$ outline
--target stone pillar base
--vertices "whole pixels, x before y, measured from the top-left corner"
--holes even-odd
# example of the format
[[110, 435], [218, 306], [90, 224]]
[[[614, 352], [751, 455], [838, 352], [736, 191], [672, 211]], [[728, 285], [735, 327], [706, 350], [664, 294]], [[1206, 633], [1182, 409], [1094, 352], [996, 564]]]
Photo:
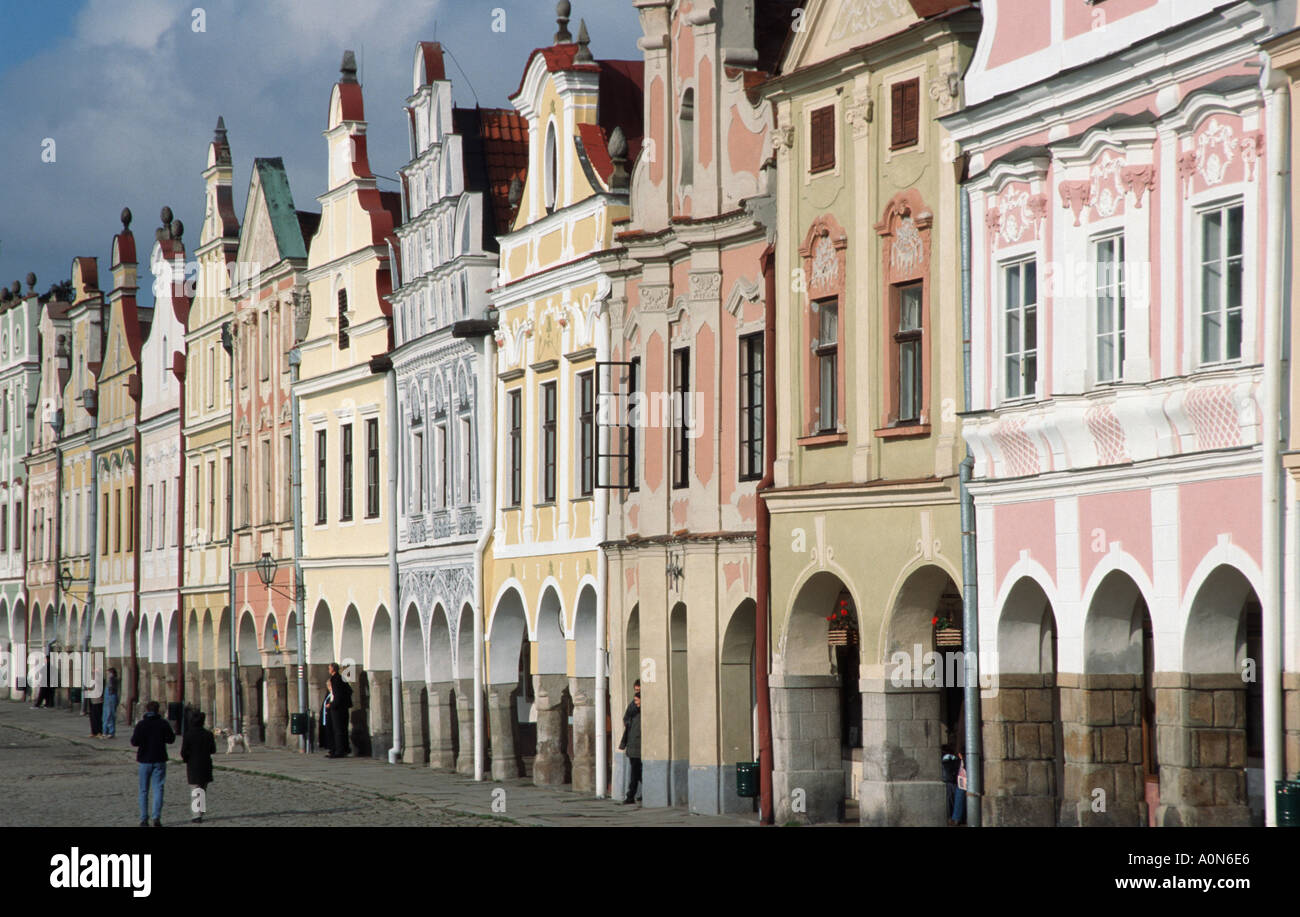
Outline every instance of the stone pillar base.
[[268, 746], [283, 747], [287, 745], [289, 736], [288, 725], [288, 677], [286, 669], [282, 666], [274, 666], [265, 670], [267, 703], [267, 713], [265, 729], [265, 741]]
[[491, 775], [493, 780], [516, 779], [524, 775], [522, 765], [516, 754], [515, 731], [515, 702], [516, 684], [510, 683], [488, 686], [486, 704], [487, 721], [490, 729], [492, 754], [491, 763]]
[[215, 670], [214, 686], [215, 694], [214, 702], [215, 710], [215, 725], [222, 728], [233, 729], [233, 719], [230, 670], [228, 668]]
[[372, 756], [378, 759], [387, 760], [389, 751], [393, 744], [393, 721], [392, 672], [379, 670], [367, 673], [370, 687], [369, 704], [369, 717], [370, 739]]
[[838, 720], [839, 698], [840, 682], [837, 676], [786, 676], [772, 691], [772, 714], [774, 756], [773, 803], [776, 824], [834, 822], [843, 820], [846, 792]]
[[1054, 709], [1055, 677], [1050, 674], [1000, 674], [997, 696], [982, 700], [984, 769], [984, 797], [981, 811], [983, 824], [990, 826], [1030, 826], [1051, 827], [1057, 824], [1060, 804], [1058, 796], [1056, 730]]
[[242, 705], [242, 727], [245, 738], [251, 744], [259, 744], [263, 743], [262, 732], [262, 691], [261, 684], [264, 674], [260, 665], [240, 665], [240, 697]]
[[566, 728], [564, 708], [564, 692], [567, 687], [567, 678], [561, 675], [539, 675], [534, 677], [537, 718], [537, 752], [534, 761], [533, 781], [537, 786], [560, 785], [568, 782], [570, 765], [567, 755]]
[[1066, 826], [1147, 826], [1148, 814], [1143, 773], [1143, 744], [1141, 720], [1141, 675], [1060, 673], [1058, 677], [1065, 760], [1059, 824]]
[[[474, 696], [473, 679], [459, 679], [456, 683], [456, 699], [459, 734], [459, 749], [456, 761], [456, 773], [473, 777], [475, 748], [474, 737]], [[487, 729], [487, 717], [484, 716], [484, 728]]]
[[403, 763], [423, 765], [428, 763], [428, 737], [426, 733], [428, 700], [427, 691], [424, 684], [403, 684], [403, 758]]
[[940, 827], [946, 825], [950, 813], [946, 812], [946, 789], [942, 781], [877, 781], [864, 779], [859, 785], [860, 825], [868, 827]]
[[1156, 813], [1156, 824], [1174, 826], [1248, 826], [1251, 821], [1246, 781], [1246, 690], [1239, 674], [1156, 673], [1160, 804]]
[[451, 682], [427, 683], [427, 725], [429, 740], [429, 750], [428, 763], [431, 768], [452, 771], [455, 767], [455, 742], [453, 738], [453, 687]]
[[1285, 772], [1288, 777], [1300, 774], [1300, 672], [1284, 672], [1283, 677], [1284, 712], [1283, 719], [1284, 732], [1283, 736], [1285, 757], [1284, 764]]
[[596, 717], [594, 702], [595, 678], [570, 678], [570, 693], [573, 700], [573, 735], [572, 788], [575, 793], [594, 794], [596, 781], [595, 738]]

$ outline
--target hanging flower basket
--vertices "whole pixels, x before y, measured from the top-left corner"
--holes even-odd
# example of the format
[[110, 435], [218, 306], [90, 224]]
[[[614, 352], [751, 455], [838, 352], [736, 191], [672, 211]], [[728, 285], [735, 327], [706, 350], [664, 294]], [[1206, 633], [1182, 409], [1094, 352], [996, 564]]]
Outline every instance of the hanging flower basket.
[[960, 648], [962, 645], [962, 632], [960, 628], [941, 628], [935, 630], [935, 643], [937, 647], [948, 648]]
[[847, 626], [833, 625], [828, 628], [828, 634], [827, 639], [828, 645], [835, 646], [844, 646], [857, 645], [858, 641], [858, 633], [856, 629]]

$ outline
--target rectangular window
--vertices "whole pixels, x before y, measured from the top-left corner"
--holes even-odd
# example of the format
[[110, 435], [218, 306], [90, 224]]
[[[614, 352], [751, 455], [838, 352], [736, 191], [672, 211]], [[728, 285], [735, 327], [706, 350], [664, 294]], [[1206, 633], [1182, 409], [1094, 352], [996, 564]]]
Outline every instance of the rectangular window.
[[145, 514], [146, 520], [146, 540], [144, 546], [146, 550], [153, 550], [154, 546], [154, 485], [149, 485], [147, 489]]
[[240, 501], [239, 505], [240, 513], [240, 525], [244, 527], [251, 525], [251, 514], [250, 481], [251, 473], [249, 449], [247, 445], [240, 445]]
[[542, 439], [541, 462], [541, 502], [548, 503], [554, 502], [556, 498], [556, 382], [549, 382], [541, 385], [542, 419], [541, 434]]
[[282, 457], [283, 489], [281, 497], [280, 518], [284, 521], [289, 521], [292, 516], [292, 497], [293, 463], [292, 435], [284, 435], [282, 442]]
[[339, 289], [338, 294], [337, 327], [337, 340], [339, 349], [348, 349], [350, 345], [350, 335], [349, 330], [350, 324], [348, 316], [348, 298], [346, 289]]
[[379, 516], [380, 510], [380, 473], [379, 428], [378, 419], [366, 419], [367, 462], [366, 471], [367, 486], [366, 499], [366, 518], [374, 518]]
[[345, 424], [340, 426], [341, 440], [341, 463], [340, 476], [341, 498], [340, 521], [350, 521], [353, 517], [353, 440], [351, 424]]
[[674, 350], [672, 357], [672, 408], [675, 413], [672, 436], [672, 488], [689, 487], [690, 449], [687, 432], [691, 423], [690, 412], [690, 348]]
[[472, 425], [469, 419], [465, 418], [460, 421], [459, 428], [461, 465], [460, 474], [460, 485], [461, 491], [459, 502], [466, 504], [472, 502], [473, 476], [473, 450]]
[[2, 514], [0, 512], [0, 551], [8, 551], [9, 510], [7, 506]]
[[208, 367], [207, 407], [210, 408], [214, 407], [216, 387], [216, 361], [215, 346], [209, 346], [207, 363]]
[[316, 435], [316, 524], [322, 525], [327, 523], [327, 435], [325, 430], [317, 430]]
[[508, 393], [508, 432], [510, 463], [510, 471], [508, 497], [509, 505], [517, 508], [522, 502], [522, 390], [516, 389]]
[[[109, 554], [110, 542], [110, 499], [109, 495], [106, 491], [102, 496], [101, 550], [102, 555], [106, 556]], [[22, 518], [21, 515], [15, 517]]]
[[578, 374], [579, 403], [578, 408], [579, 455], [579, 491], [582, 496], [589, 496], [593, 493], [594, 465], [594, 378], [591, 371]]
[[818, 303], [818, 336], [815, 347], [818, 375], [818, 415], [817, 432], [836, 432], [838, 428], [838, 299], [830, 299]]
[[903, 82], [895, 84], [891, 87], [891, 150], [917, 144], [919, 133], [919, 79], [914, 78]]
[[631, 360], [628, 368], [626, 433], [627, 439], [627, 479], [629, 491], [636, 492], [639, 488], [638, 484], [637, 453], [638, 445], [637, 432], [641, 419], [641, 413], [643, 409], [642, 398], [639, 388], [641, 363], [637, 356]]
[[1094, 261], [1095, 265], [1094, 294], [1096, 325], [1096, 377], [1098, 382], [1113, 382], [1122, 380], [1125, 351], [1125, 308], [1124, 241], [1121, 235], [1097, 240], [1094, 244]]
[[411, 483], [412, 511], [419, 513], [424, 510], [424, 479], [425, 473], [423, 432], [415, 432], [412, 439], [412, 479]]
[[261, 466], [258, 470], [258, 475], [261, 479], [262, 485], [260, 514], [263, 524], [274, 521], [273, 508], [273, 489], [272, 456], [271, 441], [267, 439], [262, 441], [260, 453]]
[[[217, 500], [216, 462], [207, 462], [207, 534], [209, 543], [214, 540], [219, 527], [216, 508]], [[195, 501], [196, 508], [195, 523], [196, 529], [200, 524], [200, 519], [197, 512], [197, 507], [199, 503], [199, 468], [194, 469]]]
[[898, 373], [898, 386], [896, 410], [898, 422], [915, 422], [920, 420], [923, 396], [922, 283], [918, 282], [896, 287], [898, 323], [894, 336]]
[[1203, 212], [1201, 216], [1201, 362], [1212, 363], [1240, 360], [1242, 351], [1243, 261], [1243, 205], [1234, 204]]
[[[226, 456], [223, 461], [222, 469], [223, 475], [219, 490], [222, 495], [222, 513], [218, 522], [213, 524], [213, 532], [222, 532], [224, 539], [229, 540], [230, 536], [227, 526], [233, 528], [232, 516], [233, 500], [233, 475], [232, 460], [231, 456]], [[214, 482], [214, 490], [218, 489]]]
[[264, 381], [269, 379], [270, 367], [271, 339], [271, 324], [269, 312], [263, 312], [259, 317], [260, 333], [260, 378]]
[[113, 501], [114, 531], [113, 548], [114, 552], [121, 552], [122, 548], [121, 529], [121, 490], [118, 489], [113, 491]]
[[135, 520], [134, 489], [133, 486], [127, 488], [126, 512], [126, 550], [130, 551], [134, 549], [134, 526]]
[[[162, 534], [159, 539], [160, 545], [164, 544], [168, 533], [167, 518], [167, 483], [165, 480], [161, 483], [160, 500], [160, 524]], [[176, 546], [176, 533], [172, 531], [172, 545]], [[178, 486], [180, 480], [178, 476]]]
[[[202, 516], [200, 515], [201, 499], [200, 477], [201, 469], [197, 465], [192, 468], [191, 477], [191, 516], [188, 524], [193, 530], [196, 540], [203, 525]], [[209, 519], [207, 531], [211, 533], [211, 520]], [[186, 537], [192, 537], [187, 531]], [[212, 512], [209, 508], [209, 517]]]
[[1037, 369], [1037, 337], [1036, 314], [1037, 302], [1036, 261], [1025, 261], [1003, 267], [1004, 319], [1004, 372], [1005, 398], [1012, 399], [1033, 396], [1036, 391]]
[[759, 332], [740, 338], [739, 424], [740, 476], [742, 480], [753, 480], [761, 477], [763, 472], [764, 348], [763, 334]]
[[25, 524], [24, 506], [22, 502], [16, 502], [14, 512], [14, 551], [21, 553], [23, 549], [23, 532]]
[[812, 111], [810, 115], [810, 171], [815, 173], [831, 169], [835, 167], [835, 106], [831, 104]]
[[449, 505], [449, 490], [447, 427], [440, 424], [435, 427], [435, 468], [437, 476], [438, 509], [446, 509]]

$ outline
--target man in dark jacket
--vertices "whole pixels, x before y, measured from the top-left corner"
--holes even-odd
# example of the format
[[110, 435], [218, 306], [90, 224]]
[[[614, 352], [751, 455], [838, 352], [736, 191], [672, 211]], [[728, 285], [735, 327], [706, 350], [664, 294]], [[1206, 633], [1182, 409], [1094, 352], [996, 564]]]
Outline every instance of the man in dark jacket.
[[634, 682], [634, 696], [623, 717], [625, 728], [619, 748], [626, 751], [630, 767], [627, 793], [623, 803], [629, 805], [635, 803], [637, 794], [642, 778], [641, 731], [641, 705], [640, 680]]
[[347, 733], [352, 696], [352, 689], [342, 677], [337, 663], [331, 663], [329, 667], [330, 677], [330, 691], [332, 699], [328, 709], [328, 719], [331, 725], [332, 741], [329, 757], [337, 758], [347, 756], [350, 750]]
[[160, 715], [158, 701], [148, 701], [145, 715], [135, 727], [130, 744], [138, 748], [137, 754], [139, 785], [140, 826], [148, 826], [148, 798], [150, 782], [154, 783], [153, 806], [153, 826], [162, 826], [160, 820], [163, 798], [167, 756], [166, 745], [175, 741], [175, 734], [170, 724]]
[[212, 759], [217, 750], [213, 733], [205, 728], [205, 714], [201, 711], [194, 711], [182, 737], [181, 758], [186, 764], [188, 783], [202, 791], [194, 799], [191, 807], [194, 814], [191, 821], [200, 822], [206, 809], [206, 790], [213, 778]]

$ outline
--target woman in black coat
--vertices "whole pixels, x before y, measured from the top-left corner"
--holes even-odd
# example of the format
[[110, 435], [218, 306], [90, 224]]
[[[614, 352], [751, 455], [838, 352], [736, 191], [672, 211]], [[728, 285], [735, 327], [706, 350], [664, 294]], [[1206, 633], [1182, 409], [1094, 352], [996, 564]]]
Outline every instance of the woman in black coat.
[[196, 798], [201, 801], [195, 809], [194, 822], [201, 822], [203, 814], [206, 810], [206, 789], [213, 779], [213, 769], [212, 758], [216, 751], [216, 743], [212, 732], [204, 728], [205, 712], [195, 711], [188, 727], [182, 736], [181, 757], [186, 764], [188, 783], [204, 792]]

